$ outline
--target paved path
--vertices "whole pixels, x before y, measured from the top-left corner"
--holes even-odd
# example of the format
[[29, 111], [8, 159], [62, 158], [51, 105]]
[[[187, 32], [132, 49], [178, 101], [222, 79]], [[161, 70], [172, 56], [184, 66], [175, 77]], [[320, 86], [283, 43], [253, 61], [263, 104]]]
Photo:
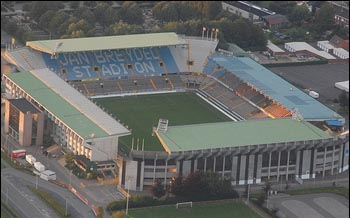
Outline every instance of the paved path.
[[312, 194], [292, 196], [287, 195], [283, 195], [271, 196], [269, 199], [269, 208], [279, 208], [278, 215], [282, 218], [286, 217], [291, 218], [349, 218], [349, 200], [341, 196], [335, 194], [329, 193], [321, 193], [319, 194]]

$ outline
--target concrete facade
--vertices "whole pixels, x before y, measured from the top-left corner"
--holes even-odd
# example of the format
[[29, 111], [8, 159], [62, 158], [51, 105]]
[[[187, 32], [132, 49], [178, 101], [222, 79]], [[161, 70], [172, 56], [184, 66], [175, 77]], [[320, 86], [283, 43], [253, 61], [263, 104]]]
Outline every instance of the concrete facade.
[[[38, 145], [43, 145], [44, 121], [44, 113], [37, 108], [36, 107], [37, 112], [31, 111], [24, 111], [14, 105], [7, 99], [5, 102], [5, 121], [4, 123], [5, 131], [9, 134], [23, 146]], [[10, 122], [10, 120], [17, 120], [17, 123]], [[16, 119], [10, 116], [16, 116]]]
[[[285, 143], [270, 145], [247, 146], [236, 148], [220, 149], [208, 151], [202, 151], [197, 153], [185, 152], [168, 154], [164, 152], [132, 151], [129, 157], [123, 159], [127, 166], [136, 160], [141, 163], [136, 166], [136, 175], [134, 168], [127, 172], [120, 172], [127, 175], [134, 174], [132, 177], [138, 179], [136, 190], [143, 190], [144, 186], [152, 185], [157, 178], [166, 181], [165, 186], [170, 184], [170, 180], [178, 175], [186, 176], [190, 173], [196, 171], [215, 171], [224, 178], [230, 179], [233, 185], [258, 184], [266, 180], [277, 181], [292, 181], [296, 179], [306, 179], [321, 178], [348, 170], [349, 162], [349, 140], [348, 136], [344, 138], [339, 138], [320, 141]], [[143, 174], [136, 176], [138, 171], [143, 172]], [[122, 180], [120, 185], [125, 185]], [[173, 172], [168, 172], [170, 168]]]

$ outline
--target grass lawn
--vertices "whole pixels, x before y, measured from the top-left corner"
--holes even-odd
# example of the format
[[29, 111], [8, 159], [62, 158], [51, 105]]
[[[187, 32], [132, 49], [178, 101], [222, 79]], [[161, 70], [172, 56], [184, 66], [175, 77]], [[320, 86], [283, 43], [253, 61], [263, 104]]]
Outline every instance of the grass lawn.
[[163, 206], [150, 208], [134, 209], [129, 210], [130, 217], [135, 218], [155, 218], [153, 217], [162, 218], [211, 218], [215, 217], [226, 218], [235, 218], [233, 217], [242, 218], [261, 218], [258, 214], [253, 211], [242, 202], [236, 201], [219, 201], [221, 202], [199, 203], [193, 203], [193, 207], [191, 209], [189, 206], [178, 209], [177, 210], [175, 205], [169, 206]]
[[129, 151], [131, 147], [132, 136], [135, 140], [134, 145], [134, 149], [136, 149], [137, 139], [139, 137], [139, 150], [142, 146], [142, 140], [145, 139], [145, 150], [154, 151], [160, 151], [164, 150], [163, 148], [155, 136], [152, 136], [152, 128], [157, 126], [160, 118], [167, 119], [169, 120], [169, 126], [170, 126], [205, 123], [231, 121], [225, 115], [201, 99], [194, 93], [188, 92], [184, 93], [158, 94], [150, 95], [145, 95], [122, 97], [99, 98], [93, 100], [105, 108], [109, 112], [113, 114], [123, 123], [133, 130], [131, 136], [121, 137], [119, 140], [122, 145], [126, 146]]
[[293, 190], [286, 192], [291, 195], [302, 195], [307, 194], [324, 193], [332, 193], [340, 195], [346, 197], [348, 200], [349, 198], [349, 189], [344, 187], [324, 187], [320, 188], [309, 189]]
[[1, 208], [1, 218], [10, 218], [10, 217], [7, 213], [6, 211]]

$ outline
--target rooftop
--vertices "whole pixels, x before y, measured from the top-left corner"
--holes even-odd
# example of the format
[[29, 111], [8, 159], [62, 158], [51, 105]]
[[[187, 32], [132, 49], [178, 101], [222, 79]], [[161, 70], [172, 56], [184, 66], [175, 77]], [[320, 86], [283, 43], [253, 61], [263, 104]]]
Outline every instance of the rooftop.
[[259, 90], [291, 111], [296, 108], [300, 112], [304, 119], [311, 120], [340, 119], [345, 119], [338, 114], [300, 90], [293, 85], [283, 79], [264, 67], [249, 58], [243, 57], [213, 57], [214, 61], [221, 66], [234, 74], [251, 86]]
[[35, 107], [28, 101], [24, 98], [19, 98], [21, 99], [8, 99], [10, 103], [16, 107], [19, 110], [24, 113], [29, 112], [27, 111], [34, 113], [38, 113], [42, 112]]
[[27, 42], [26, 45], [36, 50], [47, 53], [52, 54], [59, 52], [74, 52], [89, 51], [104, 50], [123, 49], [136, 48], [149, 47], [168, 46], [186, 44], [186, 42], [178, 37], [174, 32], [170, 32], [168, 33], [161, 33], [141, 34], [127, 35], [113, 36], [95, 37], [83, 38], [61, 39], [54, 40], [32, 41]]
[[309, 43], [303, 42], [288, 42], [290, 43], [285, 43], [285, 47], [287, 46], [293, 49], [292, 53], [293, 52], [306, 50], [311, 52], [317, 55], [326, 59], [336, 59], [335, 57], [328, 53], [324, 51], [320, 51], [308, 44]]
[[[74, 106], [60, 94], [54, 91], [54, 90], [51, 86], [46, 84], [34, 75], [34, 73], [28, 72], [22, 72], [18, 73], [15, 73], [4, 75], [16, 84], [44, 107], [48, 111], [53, 114], [70, 128], [83, 138], [90, 139], [92, 135], [96, 138], [106, 137], [112, 134], [110, 133], [108, 129], [105, 130], [93, 121], [83, 112], [79, 110]], [[67, 84], [61, 88], [63, 89], [69, 87], [77, 92]], [[48, 72], [48, 74], [57, 76], [53, 73]], [[55, 86], [62, 85], [62, 84], [58, 82]], [[57, 81], [61, 80], [58, 76]], [[121, 133], [124, 134], [126, 131]], [[128, 129], [127, 133], [129, 133]]]
[[278, 14], [274, 14], [272, 15], [268, 15], [263, 17], [266, 21], [267, 22], [271, 25], [279, 24], [281, 23], [285, 23], [289, 22], [286, 16]]
[[273, 43], [269, 40], [268, 40], [267, 44], [267, 48], [274, 52], [285, 52], [285, 51]]
[[263, 119], [261, 120], [252, 120], [236, 122], [229, 122], [213, 123], [179, 126], [170, 126], [165, 133], [158, 132], [158, 136], [169, 153], [174, 152], [190, 151], [206, 149], [212, 149], [243, 146], [265, 144], [282, 143], [300, 141], [327, 139], [332, 137], [320, 129], [305, 121], [299, 121], [292, 119]]

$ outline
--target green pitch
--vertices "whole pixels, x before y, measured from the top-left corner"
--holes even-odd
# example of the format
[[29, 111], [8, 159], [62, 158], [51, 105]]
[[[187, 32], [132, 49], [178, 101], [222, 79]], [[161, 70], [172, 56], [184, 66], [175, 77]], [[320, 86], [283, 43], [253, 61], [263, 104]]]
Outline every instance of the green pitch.
[[158, 94], [121, 97], [99, 98], [94, 100], [99, 104], [106, 108], [108, 112], [112, 113], [125, 125], [132, 129], [132, 136], [120, 137], [119, 141], [122, 146], [130, 151], [132, 139], [134, 136], [134, 150], [137, 146], [137, 139], [139, 139], [139, 148], [141, 151], [142, 141], [144, 138], [145, 144], [144, 150], [153, 151], [160, 151], [164, 150], [163, 148], [155, 136], [152, 136], [152, 128], [157, 126], [160, 118], [167, 119], [169, 120], [169, 126], [170, 126], [216, 122], [229, 121], [230, 119], [213, 107], [197, 96], [195, 93], [186, 92], [184, 93]]
[[244, 203], [235, 201], [219, 201], [221, 202], [203, 203], [193, 203], [193, 207], [191, 208], [188, 206], [177, 209], [175, 205], [167, 206], [153, 207], [138, 209], [130, 209], [129, 212], [130, 217], [135, 218], [155, 218], [153, 217], [162, 218], [212, 218], [216, 217], [221, 218], [262, 218], [258, 214], [253, 211], [247, 206]]

